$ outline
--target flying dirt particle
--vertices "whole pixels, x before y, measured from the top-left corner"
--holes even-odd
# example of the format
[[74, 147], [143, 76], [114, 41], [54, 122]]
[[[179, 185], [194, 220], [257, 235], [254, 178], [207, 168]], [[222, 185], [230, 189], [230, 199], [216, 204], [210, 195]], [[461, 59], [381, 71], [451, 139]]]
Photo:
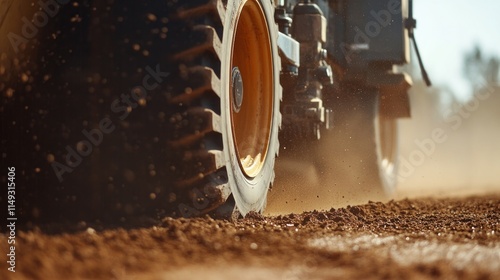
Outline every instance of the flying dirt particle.
[[94, 235], [96, 233], [95, 229], [94, 229], [90, 227], [86, 229], [86, 233], [90, 235]]
[[149, 197], [150, 197], [151, 200], [155, 200], [156, 198], [156, 194], [154, 193], [150, 193]]
[[81, 22], [82, 18], [81, 19], [80, 15], [77, 15], [73, 17], [69, 20], [72, 22]]
[[46, 158], [49, 163], [51, 163], [55, 160], [55, 156], [52, 154], [48, 154]]
[[88, 152], [89, 147], [87, 145], [84, 141], [79, 141], [76, 145], [77, 150], [80, 154], [84, 154]]
[[41, 169], [38, 167], [35, 168], [35, 173], [40, 173]]
[[22, 73], [21, 76], [22, 83], [23, 82], [27, 82], [29, 81], [29, 77], [26, 73]]
[[14, 91], [12, 88], [9, 88], [7, 89], [5, 94], [7, 98], [9, 98], [13, 97]]
[[255, 243], [251, 243], [250, 246], [251, 249], [254, 250], [258, 249], [258, 245]]
[[136, 51], [139, 51], [140, 49], [140, 45], [138, 44], [133, 44], [132, 49]]
[[153, 22], [157, 21], [157, 16], [151, 13], [150, 12], [147, 16], [147, 18], [148, 20]]

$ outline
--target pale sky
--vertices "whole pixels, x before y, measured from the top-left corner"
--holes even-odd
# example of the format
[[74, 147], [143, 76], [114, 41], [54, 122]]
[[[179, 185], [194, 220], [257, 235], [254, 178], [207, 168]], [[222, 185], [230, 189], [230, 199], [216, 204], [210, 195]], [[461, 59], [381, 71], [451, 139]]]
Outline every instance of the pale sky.
[[471, 50], [476, 43], [485, 51], [488, 56], [494, 54], [500, 57], [500, 0], [479, 0], [475, 1], [457, 0], [414, 0], [414, 15], [417, 20], [417, 27], [415, 34], [419, 48], [429, 75], [433, 83], [437, 85], [446, 85], [451, 88], [457, 97], [465, 100], [470, 93], [470, 87], [462, 73], [462, 66], [464, 53]]

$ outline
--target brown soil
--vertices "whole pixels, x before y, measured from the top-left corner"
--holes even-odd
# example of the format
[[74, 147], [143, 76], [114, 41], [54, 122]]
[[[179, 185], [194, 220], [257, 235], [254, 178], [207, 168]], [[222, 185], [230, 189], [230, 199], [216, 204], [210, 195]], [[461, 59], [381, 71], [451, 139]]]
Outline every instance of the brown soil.
[[79, 224], [81, 230], [73, 233], [66, 232], [50, 233], [46, 230], [37, 229], [17, 232], [17, 246], [16, 273], [8, 272], [6, 265], [6, 234], [1, 234], [0, 241], [2, 249], [0, 279], [247, 279], [335, 279], [339, 278], [374, 279], [430, 278], [455, 279], [500, 279], [500, 195], [490, 195], [464, 198], [402, 200], [385, 203], [370, 203], [361, 206], [268, 217], [254, 214], [235, 222], [207, 218], [185, 219], [166, 218], [153, 226], [129, 229], [117, 228], [113, 229]]

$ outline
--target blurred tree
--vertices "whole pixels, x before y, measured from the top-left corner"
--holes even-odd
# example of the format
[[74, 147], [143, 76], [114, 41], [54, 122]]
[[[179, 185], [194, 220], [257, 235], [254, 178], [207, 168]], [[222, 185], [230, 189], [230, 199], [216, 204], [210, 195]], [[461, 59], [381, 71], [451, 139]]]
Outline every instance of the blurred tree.
[[483, 51], [480, 47], [476, 45], [471, 51], [466, 53], [465, 55], [463, 68], [465, 77], [470, 83], [474, 91], [475, 89], [490, 85], [497, 85], [499, 81], [500, 65], [500, 59], [494, 56], [490, 57], [486, 57]]
[[[402, 70], [409, 74], [412, 77], [413, 85], [409, 92], [411, 103], [412, 118], [418, 118], [421, 125], [424, 123], [433, 128], [433, 124], [443, 119], [453, 104], [459, 103], [452, 90], [448, 85], [435, 83], [430, 87], [428, 87], [422, 78], [420, 68], [417, 62], [417, 58], [413, 47], [411, 50], [411, 63], [402, 67]], [[429, 73], [431, 79], [432, 81], [432, 73]]]
[[[464, 77], [468, 80], [471, 86], [472, 94], [472, 98], [469, 102], [474, 102], [474, 99], [480, 101], [481, 112], [474, 112], [478, 119], [483, 113], [486, 116], [482, 116], [484, 123], [494, 123], [495, 130], [498, 130], [500, 123], [492, 120], [498, 120], [500, 116], [500, 111], [497, 110], [500, 105], [500, 58], [494, 55], [490, 56], [486, 55], [480, 46], [476, 45], [470, 52], [466, 52], [464, 57], [463, 64]], [[484, 101], [486, 97], [487, 102]]]

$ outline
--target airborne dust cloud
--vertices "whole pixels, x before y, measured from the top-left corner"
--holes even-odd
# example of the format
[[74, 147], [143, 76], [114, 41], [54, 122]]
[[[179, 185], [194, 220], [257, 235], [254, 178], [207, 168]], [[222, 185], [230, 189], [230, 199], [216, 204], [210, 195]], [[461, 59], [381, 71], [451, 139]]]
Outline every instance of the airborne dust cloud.
[[[495, 86], [487, 86], [476, 92], [468, 102], [459, 102], [453, 99], [451, 93], [434, 89], [427, 90], [418, 82], [410, 91], [412, 118], [399, 120], [399, 159], [398, 184], [396, 193], [386, 199], [399, 199], [409, 197], [435, 196], [442, 197], [496, 192], [500, 191], [500, 109], [500, 88]], [[364, 203], [381, 199], [370, 192], [370, 179], [358, 162], [363, 160], [363, 152], [349, 146], [348, 142], [333, 138], [325, 139], [328, 144], [320, 144], [319, 153], [313, 153], [313, 144], [305, 144], [294, 152], [287, 153], [286, 148], [282, 148], [276, 165], [276, 180], [268, 199], [267, 214], [279, 214], [291, 212], [326, 209]], [[328, 166], [319, 167], [312, 158], [316, 155], [331, 155], [331, 160], [321, 161]], [[344, 146], [347, 151], [335, 159], [335, 152], [331, 152], [333, 143]], [[440, 133], [438, 142], [433, 136], [436, 131]]]

